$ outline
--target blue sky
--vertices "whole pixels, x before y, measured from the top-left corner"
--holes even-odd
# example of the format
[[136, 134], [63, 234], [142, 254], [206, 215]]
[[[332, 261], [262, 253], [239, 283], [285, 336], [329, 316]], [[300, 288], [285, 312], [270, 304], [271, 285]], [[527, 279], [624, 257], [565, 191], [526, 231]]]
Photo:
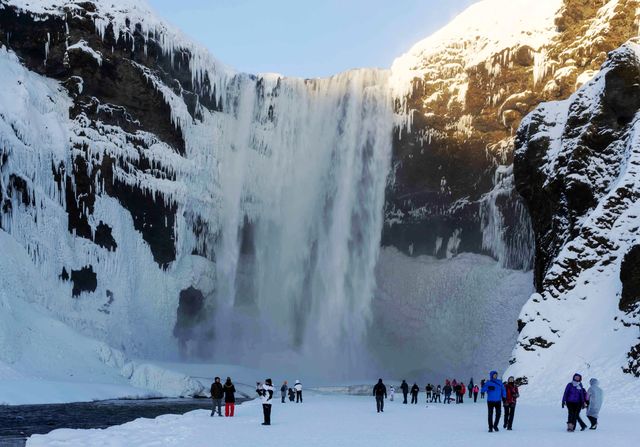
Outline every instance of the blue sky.
[[288, 76], [311, 77], [327, 76], [355, 67], [389, 67], [395, 57], [405, 52], [415, 43], [443, 26], [475, 0], [221, 0], [148, 0], [154, 9], [167, 20], [180, 28], [196, 41], [208, 47], [217, 58], [228, 65], [247, 72], [277, 72]]

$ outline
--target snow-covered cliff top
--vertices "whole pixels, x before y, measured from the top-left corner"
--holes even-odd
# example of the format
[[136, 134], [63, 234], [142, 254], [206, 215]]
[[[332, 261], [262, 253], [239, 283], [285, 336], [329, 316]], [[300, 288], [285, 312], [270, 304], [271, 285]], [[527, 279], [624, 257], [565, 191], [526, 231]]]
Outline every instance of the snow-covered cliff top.
[[399, 97], [406, 93], [413, 78], [421, 78], [430, 65], [442, 58], [443, 53], [454, 52], [465, 68], [485, 61], [490, 57], [506, 49], [526, 44], [535, 50], [551, 39], [555, 33], [554, 19], [562, 4], [563, 0], [483, 0], [471, 6], [436, 33], [414, 45], [408, 52], [395, 60], [392, 66], [392, 84], [395, 92]]
[[[178, 50], [187, 50], [191, 55], [189, 63], [194, 81], [199, 82], [203, 80], [207, 73], [218, 72], [224, 72], [231, 75], [237, 71], [222, 63], [211, 55], [208, 49], [196, 43], [177, 28], [169, 24], [152, 9], [146, 0], [94, 0], [95, 11], [88, 14], [92, 17], [97, 33], [104, 38], [109, 24], [113, 24], [113, 30], [116, 38], [130, 35], [135, 25], [139, 25], [142, 33], [147, 39], [152, 38], [156, 40], [164, 53], [173, 57]], [[37, 15], [52, 15], [63, 16], [76, 10], [90, 10], [86, 6], [87, 1], [77, 0], [0, 0], [0, 9], [6, 6], [14, 7], [26, 13]]]

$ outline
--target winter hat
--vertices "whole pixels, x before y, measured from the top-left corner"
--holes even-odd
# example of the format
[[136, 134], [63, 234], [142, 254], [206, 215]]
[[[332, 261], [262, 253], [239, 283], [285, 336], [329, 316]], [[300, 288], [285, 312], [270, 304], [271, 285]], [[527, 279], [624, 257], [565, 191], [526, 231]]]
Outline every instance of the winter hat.
[[591, 378], [590, 381], [590, 385], [598, 385], [598, 379], [594, 378]]

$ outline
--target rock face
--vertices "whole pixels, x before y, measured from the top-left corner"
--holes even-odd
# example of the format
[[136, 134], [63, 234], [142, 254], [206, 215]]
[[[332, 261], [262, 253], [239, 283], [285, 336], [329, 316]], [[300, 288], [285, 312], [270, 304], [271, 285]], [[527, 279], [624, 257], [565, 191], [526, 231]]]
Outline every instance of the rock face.
[[400, 119], [394, 143], [393, 178], [387, 192], [386, 217], [383, 244], [393, 245], [410, 255], [428, 254], [446, 258], [463, 251], [489, 254], [509, 268], [527, 269], [535, 265], [536, 283], [540, 281], [538, 264], [546, 261], [539, 245], [535, 254], [528, 213], [514, 189], [509, 166], [512, 162], [515, 132], [523, 118], [541, 102], [566, 98], [597, 72], [609, 52], [637, 34], [637, 0], [596, 2], [585, 0], [548, 1], [536, 3], [534, 8], [525, 1], [485, 0], [473, 6], [438, 33], [417, 45], [393, 64], [392, 73], [401, 99], [396, 102]]
[[[516, 138], [515, 173], [516, 186], [531, 213], [536, 242], [535, 282], [539, 293], [534, 295], [521, 312], [521, 332], [515, 352], [513, 371], [541, 381], [543, 365], [561, 358], [590, 373], [618, 377], [624, 371], [637, 376], [637, 347], [640, 307], [637, 285], [638, 260], [637, 240], [640, 223], [640, 146], [638, 139], [640, 103], [640, 47], [633, 40], [609, 54], [599, 74], [566, 101], [543, 104], [523, 121]], [[620, 352], [628, 349], [627, 360]]]

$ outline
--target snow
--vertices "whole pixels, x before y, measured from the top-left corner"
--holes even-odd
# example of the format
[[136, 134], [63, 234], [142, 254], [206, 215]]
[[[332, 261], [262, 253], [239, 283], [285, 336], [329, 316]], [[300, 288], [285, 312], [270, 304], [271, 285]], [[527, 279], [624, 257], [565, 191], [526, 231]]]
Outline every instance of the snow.
[[464, 77], [464, 69], [484, 62], [504, 51], [514, 49], [525, 44], [535, 52], [551, 40], [556, 33], [554, 22], [555, 15], [563, 4], [562, 0], [484, 0], [473, 4], [438, 32], [414, 45], [407, 53], [395, 60], [392, 66], [391, 84], [395, 97], [404, 98], [410, 91], [413, 78], [422, 78], [428, 75], [441, 76], [442, 70], [441, 63], [450, 64], [451, 59], [461, 65], [460, 76]]
[[81, 40], [76, 43], [67, 47], [67, 51], [76, 49], [86, 53], [93, 57], [96, 61], [99, 66], [102, 65], [102, 54], [92, 49], [89, 45], [85, 40]]
[[[627, 363], [626, 354], [638, 339], [637, 321], [621, 312], [618, 307], [621, 291], [620, 270], [623, 257], [638, 240], [637, 232], [640, 210], [640, 116], [636, 116], [622, 135], [611, 143], [612, 147], [601, 153], [593, 151], [579, 174], [581, 180], [590, 185], [597, 205], [582, 217], [575, 237], [567, 237], [564, 245], [545, 276], [546, 287], [541, 294], [533, 294], [523, 308], [519, 318], [526, 323], [514, 352], [516, 363], [510, 367], [509, 374], [527, 377], [533, 391], [530, 396], [537, 401], [544, 399], [545, 390], [557, 386], [575, 371], [597, 378], [610, 389], [611, 405], [621, 408], [639, 408], [640, 380], [621, 371]], [[531, 116], [542, 117], [544, 121], [533, 139], [548, 138], [551, 144], [545, 156], [544, 175], [549, 180], [558, 175], [569, 177], [566, 160], [570, 160], [576, 145], [581, 144], [581, 132], [576, 129], [569, 135], [563, 131], [571, 114], [579, 113], [589, 117], [598, 116], [607, 73], [611, 67], [608, 62], [597, 76], [567, 100], [541, 105]], [[640, 47], [632, 42], [615, 51], [637, 59], [640, 55]], [[547, 348], [523, 349], [533, 337], [541, 337], [554, 344]], [[566, 286], [553, 286], [551, 280], [561, 275], [568, 277]], [[586, 127], [592, 125], [592, 120], [586, 119]], [[522, 125], [529, 125], [529, 117]], [[558, 225], [559, 231], [567, 231]]]
[[153, 419], [139, 419], [123, 425], [101, 430], [56, 430], [46, 435], [35, 435], [27, 440], [27, 447], [124, 446], [210, 446], [214, 439], [239, 447], [260, 445], [266, 447], [303, 445], [311, 447], [331, 445], [361, 447], [427, 444], [461, 447], [471, 446], [484, 447], [518, 446], [523, 447], [554, 447], [569, 442], [588, 447], [606, 445], [617, 446], [630, 445], [636, 437], [636, 425], [638, 414], [613, 412], [608, 408], [607, 391], [604, 387], [605, 399], [597, 431], [570, 433], [565, 432], [566, 410], [560, 409], [561, 389], [551, 399], [554, 406], [532, 406], [526, 403], [526, 394], [521, 398], [516, 411], [513, 431], [502, 430], [498, 433], [486, 433], [486, 405], [482, 402], [459, 405], [423, 404], [424, 393], [419, 394], [419, 405], [402, 405], [398, 391], [394, 402], [386, 401], [384, 413], [376, 414], [374, 398], [306, 393], [304, 404], [274, 402], [272, 412], [272, 426], [262, 427], [262, 408], [257, 400], [237, 406], [234, 418], [210, 417], [208, 410], [199, 410], [182, 415], [166, 415]]

